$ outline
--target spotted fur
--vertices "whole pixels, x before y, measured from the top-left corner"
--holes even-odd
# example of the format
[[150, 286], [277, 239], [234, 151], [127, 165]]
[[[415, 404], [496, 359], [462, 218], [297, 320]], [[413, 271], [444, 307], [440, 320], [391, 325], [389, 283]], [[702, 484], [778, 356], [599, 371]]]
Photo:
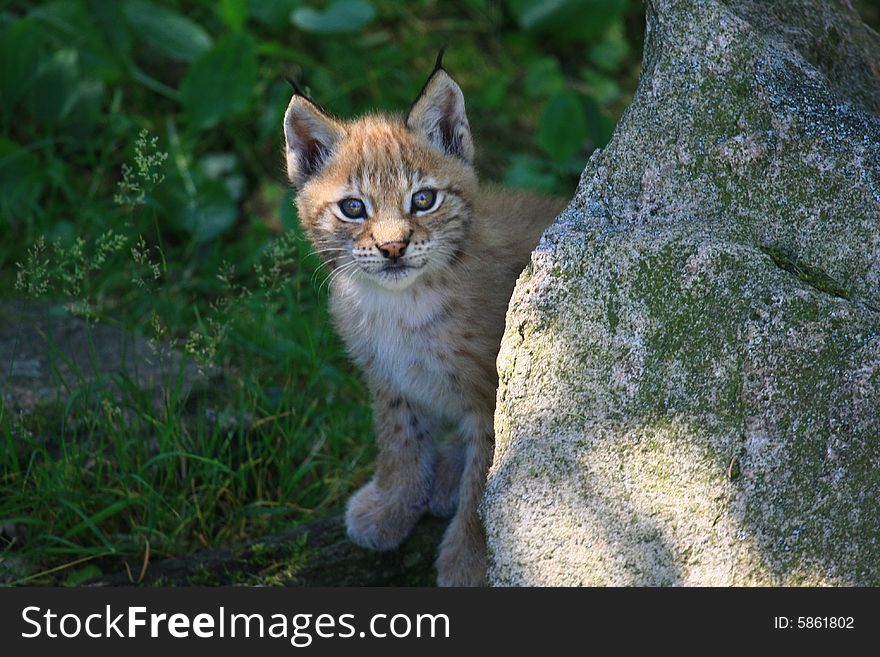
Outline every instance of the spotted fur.
[[[544, 228], [561, 209], [561, 201], [479, 184], [472, 162], [473, 145], [460, 88], [442, 68], [437, 67], [407, 117], [373, 114], [350, 121], [335, 120], [298, 93], [291, 99], [284, 122], [289, 180], [298, 188], [296, 205], [305, 230], [330, 271], [332, 317], [352, 357], [362, 369], [373, 397], [379, 453], [374, 478], [350, 499], [347, 509], [347, 531], [353, 542], [377, 550], [394, 549], [405, 539], [424, 512], [452, 517], [437, 558], [439, 585], [479, 585], [485, 582], [485, 539], [477, 513], [493, 451], [493, 418], [497, 380], [495, 364], [511, 290]], [[429, 212], [412, 211], [411, 195], [423, 189], [435, 190], [438, 200]], [[341, 213], [339, 202], [349, 197], [364, 201], [367, 217], [355, 222]], [[403, 255], [392, 262], [379, 247], [405, 244]]]

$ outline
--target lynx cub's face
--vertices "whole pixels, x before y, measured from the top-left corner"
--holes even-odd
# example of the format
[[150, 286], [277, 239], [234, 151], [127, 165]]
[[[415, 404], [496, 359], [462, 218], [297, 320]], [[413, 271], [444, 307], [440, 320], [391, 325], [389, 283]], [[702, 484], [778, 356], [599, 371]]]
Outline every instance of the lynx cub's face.
[[476, 175], [472, 166], [473, 148], [461, 89], [443, 69], [436, 69], [406, 118], [383, 115], [370, 115], [350, 121], [335, 120], [302, 95], [293, 95], [285, 115], [284, 124], [288, 173], [292, 183], [298, 188], [297, 205], [302, 222], [318, 253], [333, 272], [396, 291], [408, 287], [423, 274], [449, 267], [467, 248], [467, 236], [477, 188]]

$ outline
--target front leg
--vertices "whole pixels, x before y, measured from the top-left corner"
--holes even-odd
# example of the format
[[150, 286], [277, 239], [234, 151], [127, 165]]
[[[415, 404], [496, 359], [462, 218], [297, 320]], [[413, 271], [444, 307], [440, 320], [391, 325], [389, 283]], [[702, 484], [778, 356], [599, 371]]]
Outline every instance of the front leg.
[[403, 398], [377, 385], [373, 390], [377, 440], [379, 450], [374, 478], [351, 497], [347, 506], [346, 519], [347, 533], [351, 540], [360, 546], [381, 551], [394, 549], [408, 536], [427, 508], [433, 482], [433, 450], [427, 414]]
[[438, 572], [437, 584], [441, 586], [482, 586], [486, 584], [487, 559], [485, 533], [479, 518], [478, 510], [485, 488], [487, 475], [493, 458], [494, 446], [494, 433], [492, 425], [492, 415], [472, 413], [464, 418], [461, 430], [467, 448], [465, 468], [460, 483], [458, 508], [443, 538], [436, 565]]

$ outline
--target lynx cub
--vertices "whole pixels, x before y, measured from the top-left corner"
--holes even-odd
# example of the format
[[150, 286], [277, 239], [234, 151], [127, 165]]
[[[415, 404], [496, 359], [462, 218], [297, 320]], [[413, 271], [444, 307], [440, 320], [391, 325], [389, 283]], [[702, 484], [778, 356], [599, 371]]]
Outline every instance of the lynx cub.
[[495, 363], [511, 291], [542, 231], [562, 207], [561, 202], [479, 184], [472, 164], [474, 149], [461, 88], [442, 67], [441, 58], [406, 117], [373, 114], [349, 121], [333, 119], [300, 93], [293, 94], [284, 118], [288, 176], [298, 191], [296, 203], [305, 230], [331, 273], [331, 313], [351, 355], [363, 371], [372, 394], [379, 452], [374, 478], [349, 499], [346, 517], [348, 535], [356, 544], [376, 550], [394, 549], [407, 537], [424, 512], [451, 518], [437, 558], [438, 585], [483, 585], [486, 574], [486, 546], [477, 510], [493, 455], [493, 418], [497, 380]]

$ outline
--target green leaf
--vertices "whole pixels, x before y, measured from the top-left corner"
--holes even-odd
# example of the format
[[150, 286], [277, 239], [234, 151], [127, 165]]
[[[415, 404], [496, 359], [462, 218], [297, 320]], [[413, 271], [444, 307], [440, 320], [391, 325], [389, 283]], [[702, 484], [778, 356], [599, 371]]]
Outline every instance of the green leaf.
[[194, 60], [211, 48], [213, 39], [199, 24], [171, 9], [143, 0], [126, 0], [123, 10], [136, 35], [163, 54], [175, 59], [189, 62]]
[[536, 136], [536, 143], [555, 159], [560, 161], [566, 160], [576, 154], [583, 146], [588, 134], [587, 122], [582, 103], [578, 95], [570, 91], [564, 91], [553, 96], [548, 103], [540, 120]]
[[101, 0], [88, 0], [87, 7], [89, 16], [96, 24], [117, 58], [123, 59], [127, 64], [130, 60], [131, 42], [131, 34], [125, 22], [121, 4], [114, 2], [105, 2]]
[[289, 23], [291, 12], [302, 4], [301, 0], [248, 0], [248, 10], [249, 14], [258, 21], [269, 27], [277, 30], [285, 28]]
[[36, 78], [44, 59], [44, 34], [36, 23], [23, 18], [8, 25], [0, 31], [0, 110], [8, 115]]
[[544, 99], [553, 94], [558, 93], [566, 89], [566, 82], [559, 63], [555, 57], [540, 57], [529, 63], [524, 80], [525, 93], [532, 97]]
[[305, 7], [294, 10], [291, 15], [291, 22], [304, 31], [322, 34], [330, 34], [356, 32], [368, 25], [375, 17], [376, 11], [372, 4], [366, 0], [335, 0], [323, 11]]
[[590, 47], [589, 54], [591, 61], [598, 67], [604, 71], [610, 73], [616, 72], [624, 61], [629, 53], [630, 48], [625, 36], [625, 31], [621, 20], [617, 20], [609, 28], [603, 40]]
[[78, 128], [73, 132], [67, 131], [67, 136], [80, 138], [87, 137], [101, 120], [101, 104], [104, 94], [104, 87], [100, 80], [82, 75], [80, 63], [80, 51], [72, 49], [58, 49], [43, 67], [37, 80], [32, 89], [27, 94], [26, 101], [36, 124], [45, 129], [61, 125]]
[[224, 152], [220, 153], [209, 153], [202, 157], [197, 165], [200, 173], [207, 179], [222, 181], [233, 200], [240, 201], [243, 197], [247, 189], [247, 181], [241, 173], [237, 156], [232, 152]]
[[58, 49], [46, 63], [41, 71], [38, 81], [28, 95], [27, 103], [37, 124], [46, 127], [56, 124], [71, 108], [73, 90], [77, 83], [78, 73], [78, 51], [73, 49]]
[[511, 163], [504, 177], [504, 183], [508, 186], [530, 189], [545, 193], [555, 192], [557, 187], [557, 177], [548, 167], [544, 161], [527, 155], [518, 154], [513, 156]]
[[614, 78], [599, 72], [590, 70], [586, 70], [581, 74], [590, 87], [590, 95], [595, 101], [601, 105], [608, 105], [618, 100], [621, 96], [622, 92], [618, 83]]
[[254, 42], [246, 33], [237, 32], [229, 34], [218, 40], [214, 47], [191, 65], [181, 85], [180, 94], [190, 125], [196, 128], [208, 128], [229, 115], [248, 109], [257, 79], [257, 61]]
[[197, 243], [201, 243], [209, 241], [219, 236], [234, 226], [238, 215], [238, 210], [235, 202], [223, 181], [217, 180], [207, 180], [200, 185], [197, 200], [192, 201], [183, 207], [176, 218], [181, 227], [189, 233]]
[[248, 13], [248, 4], [247, 0], [221, 0], [218, 8], [220, 15], [229, 28], [235, 31], [239, 30], [244, 26]]
[[35, 209], [45, 182], [42, 168], [37, 157], [25, 149], [10, 141], [0, 138], [0, 217], [7, 226], [11, 223], [18, 223], [17, 219]]
[[75, 569], [68, 574], [63, 584], [66, 587], [77, 587], [91, 580], [99, 577], [103, 574], [100, 568], [92, 563], [81, 568]]
[[507, 0], [508, 6], [522, 28], [526, 31], [549, 35], [559, 41], [571, 41], [575, 40], [590, 41], [600, 37], [614, 20], [625, 13], [628, 0]]
[[[510, 74], [502, 72], [487, 79], [479, 91], [480, 104], [487, 108], [494, 109], [501, 109], [508, 100], [508, 91], [512, 82], [513, 78]], [[502, 118], [496, 115], [497, 120]]]

